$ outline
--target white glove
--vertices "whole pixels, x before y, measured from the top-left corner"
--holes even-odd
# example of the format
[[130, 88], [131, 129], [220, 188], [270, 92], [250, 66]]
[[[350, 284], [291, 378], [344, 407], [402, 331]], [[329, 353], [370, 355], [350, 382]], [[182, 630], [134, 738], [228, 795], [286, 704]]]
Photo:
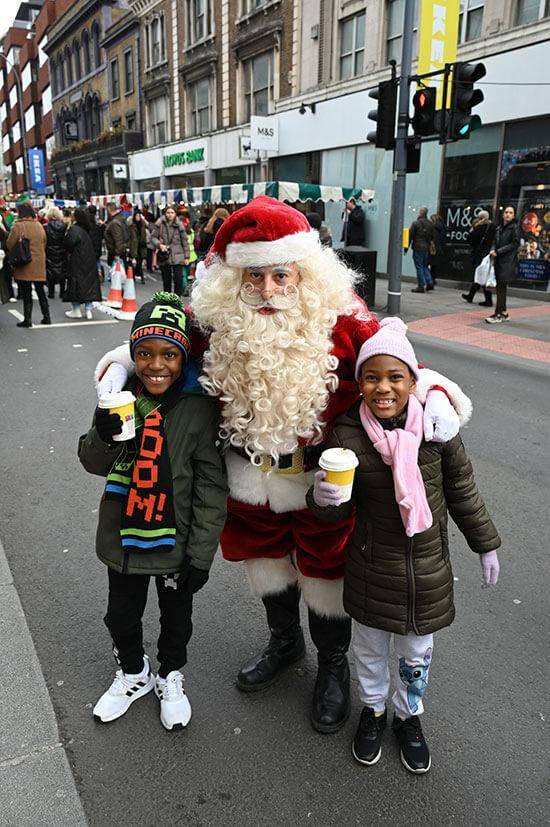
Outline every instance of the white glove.
[[325, 470], [320, 470], [315, 473], [314, 479], [313, 498], [318, 507], [339, 506], [342, 500], [341, 487], [324, 481], [325, 475]]
[[459, 417], [446, 396], [442, 391], [434, 390], [430, 390], [427, 396], [424, 408], [424, 432], [425, 440], [440, 443], [446, 443], [458, 434], [460, 426]]
[[117, 362], [113, 362], [108, 368], [103, 376], [99, 381], [97, 385], [97, 393], [100, 400], [105, 395], [113, 393], [117, 393], [123, 389], [128, 379], [128, 373], [125, 367]]

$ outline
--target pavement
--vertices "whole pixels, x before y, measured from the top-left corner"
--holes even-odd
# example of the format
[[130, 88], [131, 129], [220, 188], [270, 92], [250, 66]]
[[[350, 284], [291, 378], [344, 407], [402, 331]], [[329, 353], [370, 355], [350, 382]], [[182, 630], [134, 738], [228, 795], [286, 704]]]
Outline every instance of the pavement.
[[[382, 760], [372, 769], [354, 763], [349, 746], [361, 711], [354, 679], [352, 717], [335, 736], [320, 736], [308, 724], [308, 706], [315, 675], [315, 655], [309, 642], [307, 656], [270, 689], [251, 697], [238, 693], [233, 681], [241, 663], [264, 644], [267, 634], [262, 604], [250, 594], [241, 567], [216, 559], [208, 586], [197, 596], [185, 683], [194, 715], [184, 733], [167, 733], [158, 721], [158, 703], [152, 694], [137, 702], [123, 719], [103, 727], [92, 720], [91, 707], [112, 679], [115, 668], [102, 618], [106, 603], [106, 572], [94, 554], [94, 535], [102, 480], [86, 474], [75, 459], [78, 435], [88, 429], [96, 400], [90, 377], [99, 355], [128, 338], [131, 323], [111, 321], [97, 311], [95, 322], [66, 322], [60, 300], [52, 301], [52, 328], [16, 329], [11, 304], [0, 307], [0, 380], [5, 391], [0, 397], [2, 493], [0, 500], [0, 532], [10, 568], [0, 556], [0, 631], [2, 635], [2, 733], [0, 737], [0, 822], [9, 825], [135, 824], [250, 825], [345, 825], [422, 823], [432, 825], [546, 825], [550, 820], [550, 776], [548, 770], [548, 610], [549, 370], [545, 359], [531, 358], [549, 338], [548, 317], [534, 301], [510, 300], [511, 323], [488, 331], [496, 337], [514, 335], [532, 347], [525, 356], [453, 339], [444, 317], [465, 314], [456, 327], [479, 330], [478, 307], [465, 305], [456, 291], [437, 289], [426, 296], [403, 294], [403, 316], [409, 323], [419, 359], [456, 380], [474, 400], [474, 416], [462, 433], [481, 489], [503, 538], [500, 583], [496, 589], [481, 590], [479, 564], [454, 526], [450, 524], [457, 618], [453, 626], [437, 634], [424, 725], [434, 762], [427, 777], [411, 777], [402, 767], [389, 730], [385, 735]], [[144, 640], [154, 664], [157, 610], [151, 598], [144, 620]], [[140, 303], [159, 285], [137, 285]], [[416, 330], [428, 317], [432, 324]]]

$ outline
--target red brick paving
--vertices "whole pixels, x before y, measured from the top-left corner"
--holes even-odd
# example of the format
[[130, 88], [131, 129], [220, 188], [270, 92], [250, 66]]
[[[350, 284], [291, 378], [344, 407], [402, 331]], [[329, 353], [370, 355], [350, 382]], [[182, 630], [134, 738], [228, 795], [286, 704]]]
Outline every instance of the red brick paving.
[[[452, 341], [526, 359], [550, 363], [550, 343], [539, 339], [521, 337], [505, 332], [509, 322], [491, 326], [486, 325], [482, 328], [475, 326], [487, 316], [487, 310], [474, 310], [436, 316], [410, 323], [408, 327], [410, 331], [445, 340]], [[550, 304], [539, 305], [510, 309], [510, 314], [514, 321], [524, 319], [550, 316]]]

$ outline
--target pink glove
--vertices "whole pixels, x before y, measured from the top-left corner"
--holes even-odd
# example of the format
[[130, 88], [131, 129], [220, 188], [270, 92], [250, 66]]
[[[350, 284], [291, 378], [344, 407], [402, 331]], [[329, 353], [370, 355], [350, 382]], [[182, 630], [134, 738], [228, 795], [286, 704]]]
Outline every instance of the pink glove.
[[314, 479], [313, 498], [315, 502], [319, 507], [338, 506], [341, 502], [341, 491], [339, 486], [329, 483], [324, 481], [326, 471], [320, 470], [316, 472]]
[[482, 569], [482, 573], [483, 587], [487, 588], [497, 584], [500, 569], [496, 550], [493, 550], [480, 555], [480, 562]]

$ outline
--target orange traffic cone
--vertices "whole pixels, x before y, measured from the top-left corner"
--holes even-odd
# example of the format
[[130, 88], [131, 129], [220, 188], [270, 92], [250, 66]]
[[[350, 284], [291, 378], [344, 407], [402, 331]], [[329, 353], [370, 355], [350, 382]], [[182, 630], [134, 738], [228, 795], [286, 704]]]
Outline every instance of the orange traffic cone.
[[134, 275], [132, 266], [128, 266], [126, 272], [126, 280], [124, 283], [124, 292], [121, 310], [116, 313], [117, 319], [134, 320], [138, 308], [137, 306]]
[[111, 271], [111, 285], [108, 296], [105, 303], [115, 308], [121, 308], [122, 304], [122, 271], [120, 259], [116, 258], [114, 266]]

